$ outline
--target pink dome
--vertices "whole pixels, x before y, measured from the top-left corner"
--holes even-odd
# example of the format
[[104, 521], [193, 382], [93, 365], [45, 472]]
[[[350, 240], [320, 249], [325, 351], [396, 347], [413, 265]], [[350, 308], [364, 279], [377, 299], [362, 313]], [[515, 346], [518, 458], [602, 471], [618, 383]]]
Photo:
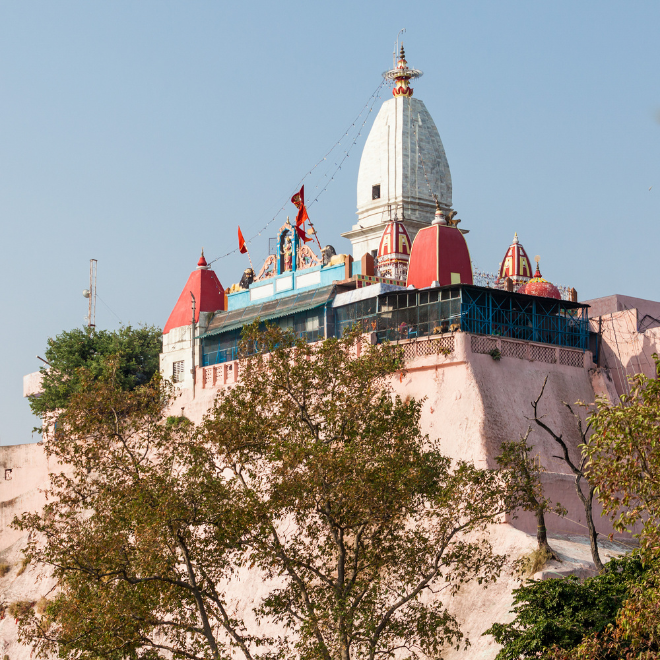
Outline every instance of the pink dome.
[[533, 278], [519, 288], [517, 292], [523, 294], [556, 299], [561, 299], [561, 295], [557, 287], [553, 284], [549, 282], [541, 276], [540, 269], [537, 261], [536, 271]]

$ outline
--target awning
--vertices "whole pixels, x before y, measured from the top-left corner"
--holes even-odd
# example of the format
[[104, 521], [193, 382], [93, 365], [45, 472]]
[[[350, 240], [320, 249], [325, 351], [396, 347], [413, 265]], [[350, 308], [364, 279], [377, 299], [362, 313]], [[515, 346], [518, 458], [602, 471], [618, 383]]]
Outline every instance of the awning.
[[321, 307], [334, 297], [335, 285], [331, 285], [321, 288], [305, 291], [296, 295], [292, 295], [260, 304], [247, 306], [243, 308], [226, 312], [219, 312], [214, 315], [205, 333], [199, 337], [203, 338], [223, 333], [240, 328], [258, 318], [262, 321], [272, 320], [285, 316]]

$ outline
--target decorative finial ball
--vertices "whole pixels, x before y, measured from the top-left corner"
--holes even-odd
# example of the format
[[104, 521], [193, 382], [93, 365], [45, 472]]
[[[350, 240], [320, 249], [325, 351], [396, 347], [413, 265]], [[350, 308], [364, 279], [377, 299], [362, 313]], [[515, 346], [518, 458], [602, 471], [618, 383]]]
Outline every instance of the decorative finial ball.
[[539, 264], [540, 260], [540, 256], [538, 255], [535, 256], [535, 261], [537, 265]]
[[89, 299], [91, 294], [90, 291], [88, 289], [84, 289], [82, 293], [83, 297], [88, 299], [88, 297]]

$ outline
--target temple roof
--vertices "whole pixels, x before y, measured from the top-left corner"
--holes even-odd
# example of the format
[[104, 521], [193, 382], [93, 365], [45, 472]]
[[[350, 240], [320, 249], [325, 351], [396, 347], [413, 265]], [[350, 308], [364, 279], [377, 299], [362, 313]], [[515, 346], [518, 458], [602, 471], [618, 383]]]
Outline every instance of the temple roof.
[[191, 293], [195, 296], [195, 322], [199, 322], [199, 313], [204, 312], [213, 312], [224, 309], [225, 303], [224, 290], [215, 272], [208, 267], [202, 249], [202, 254], [198, 262], [198, 266], [190, 275], [165, 325], [163, 334], [167, 334], [170, 330], [190, 325], [192, 318], [192, 302]]

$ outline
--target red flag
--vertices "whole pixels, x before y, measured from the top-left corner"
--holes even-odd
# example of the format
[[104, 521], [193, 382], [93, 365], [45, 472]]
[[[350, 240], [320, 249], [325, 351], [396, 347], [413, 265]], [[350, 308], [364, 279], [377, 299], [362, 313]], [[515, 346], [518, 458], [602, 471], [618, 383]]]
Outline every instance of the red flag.
[[304, 226], [304, 222], [309, 219], [305, 205], [302, 205], [298, 212], [296, 219], [296, 227]]
[[304, 184], [298, 193], [296, 193], [292, 196], [291, 201], [299, 210], [304, 204]]
[[245, 240], [241, 231], [240, 226], [238, 228], [238, 239], [239, 249], [240, 253], [245, 254], [247, 251]]
[[304, 228], [298, 226], [297, 225], [296, 230], [300, 239], [305, 243], [309, 242], [313, 240], [313, 238], [307, 236], [305, 231]]

